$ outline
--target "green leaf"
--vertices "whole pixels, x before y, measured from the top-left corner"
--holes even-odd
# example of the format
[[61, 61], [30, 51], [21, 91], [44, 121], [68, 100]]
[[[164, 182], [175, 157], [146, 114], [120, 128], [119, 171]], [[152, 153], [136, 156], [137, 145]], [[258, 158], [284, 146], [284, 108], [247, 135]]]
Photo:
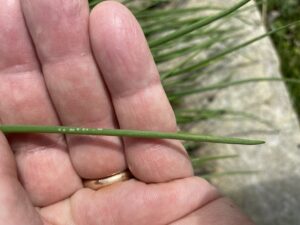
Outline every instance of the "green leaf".
[[[298, 25], [300, 24], [300, 20], [295, 22], [281, 27], [270, 31], [264, 34], [254, 38], [250, 40], [238, 45], [228, 49], [226, 49], [222, 52], [215, 55], [202, 61], [187, 67], [178, 69], [168, 74], [168, 77], [177, 75], [197, 70], [205, 66], [206, 66], [215, 61], [222, 58], [227, 55], [245, 47], [262, 39], [271, 35], [287, 28], [291, 26]], [[166, 76], [163, 73], [162, 76]]]
[[182, 140], [189, 141], [206, 142], [219, 143], [234, 144], [253, 145], [264, 144], [264, 141], [256, 140], [251, 140], [238, 138], [203, 135], [189, 133], [179, 132], [170, 133], [170, 132], [149, 131], [135, 130], [112, 129], [92, 128], [69, 127], [61, 126], [45, 126], [23, 125], [0, 125], [0, 131], [6, 134], [11, 133], [54, 133], [69, 134], [73, 135], [77, 134], [84, 135], [95, 135], [118, 136], [144, 138], [172, 139]]
[[164, 36], [152, 41], [149, 41], [149, 44], [150, 48], [156, 47], [163, 44], [180, 37], [195, 30], [205, 26], [218, 20], [234, 12], [249, 2], [251, 1], [249, 0], [242, 0], [242, 1], [235, 5], [229, 9], [223, 11], [214, 16], [210, 16], [204, 19], [182, 28], [177, 31], [176, 31], [165, 36]]
[[272, 78], [260, 77], [256, 77], [258, 78], [253, 78], [229, 82], [225, 82], [219, 83], [209, 86], [193, 89], [188, 90], [188, 89], [181, 91], [170, 93], [169, 100], [173, 100], [179, 97], [206, 92], [209, 91], [218, 90], [238, 85], [247, 84], [245, 83], [268, 82], [281, 82], [296, 83], [300, 84], [300, 79], [290, 79], [278, 78], [270, 77]]
[[190, 161], [192, 161], [192, 165], [195, 167], [199, 167], [208, 162], [219, 160], [230, 159], [239, 157], [239, 155], [234, 154], [236, 155], [227, 155], [211, 156], [207, 156], [196, 158], [194, 158]]
[[199, 176], [205, 179], [219, 178], [220, 177], [228, 176], [247, 175], [253, 175], [258, 173], [262, 171], [255, 170], [251, 170], [249, 171], [231, 171], [219, 173], [212, 173], [206, 174]]

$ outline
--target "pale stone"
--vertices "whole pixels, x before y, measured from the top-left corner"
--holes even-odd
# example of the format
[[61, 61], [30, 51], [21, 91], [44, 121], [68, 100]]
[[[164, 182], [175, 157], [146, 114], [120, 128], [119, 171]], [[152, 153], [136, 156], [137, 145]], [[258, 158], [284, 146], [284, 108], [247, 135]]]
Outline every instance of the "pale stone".
[[[231, 171], [260, 170], [260, 173], [253, 175], [243, 175], [214, 178], [212, 182], [221, 189], [223, 193], [234, 199], [241, 208], [259, 225], [298, 225], [300, 220], [299, 210], [300, 206], [300, 131], [296, 115], [292, 108], [285, 85], [279, 82], [266, 82], [262, 83], [252, 83], [218, 91], [208, 95], [214, 96], [214, 100], [209, 104], [209, 108], [227, 108], [252, 113], [270, 122], [269, 126], [253, 120], [214, 120], [205, 122], [189, 127], [190, 131], [223, 135], [238, 136], [266, 140], [266, 144], [259, 146], [246, 146], [215, 144], [207, 144], [198, 151], [202, 155], [231, 154], [239, 154], [240, 158], [221, 160], [215, 163], [214, 167], [216, 172]], [[281, 77], [279, 70], [279, 61], [275, 51], [269, 39], [264, 39], [232, 55], [226, 62], [231, 64], [249, 62], [249, 59], [257, 62], [250, 66], [235, 69], [235, 79], [243, 79], [257, 77]], [[249, 34], [242, 40], [236, 42], [244, 41], [264, 33], [265, 29], [261, 24], [260, 13], [256, 9], [244, 13], [245, 18], [253, 25], [242, 24]], [[214, 5], [228, 7], [238, 1], [209, 0], [203, 1], [192, 0], [187, 2], [187, 6], [204, 5], [209, 3]], [[203, 104], [203, 94], [190, 98], [187, 102], [187, 107]], [[211, 77], [219, 76], [224, 71], [217, 71]], [[238, 19], [232, 22], [239, 23]]]

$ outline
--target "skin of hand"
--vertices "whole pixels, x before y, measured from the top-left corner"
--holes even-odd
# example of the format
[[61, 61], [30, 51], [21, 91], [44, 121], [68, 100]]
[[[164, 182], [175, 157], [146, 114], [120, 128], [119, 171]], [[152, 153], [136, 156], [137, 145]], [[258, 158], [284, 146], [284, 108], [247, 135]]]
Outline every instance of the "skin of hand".
[[[90, 12], [86, 0], [0, 0], [0, 118], [2, 124], [30, 124], [137, 129], [168, 131], [177, 131], [175, 117], [160, 82], [158, 72], [141, 29], [133, 15], [123, 6], [117, 2], [107, 1], [100, 4]], [[4, 135], [0, 133], [0, 224], [11, 225], [162, 225], [170, 224], [175, 225], [247, 225], [253, 224], [231, 201], [220, 196], [214, 187], [204, 180], [193, 176], [193, 171], [187, 154], [179, 141], [107, 137], [67, 136], [52, 134]], [[92, 179], [101, 178], [126, 169], [128, 167], [136, 178], [115, 184], [97, 191], [82, 187], [82, 179]]]

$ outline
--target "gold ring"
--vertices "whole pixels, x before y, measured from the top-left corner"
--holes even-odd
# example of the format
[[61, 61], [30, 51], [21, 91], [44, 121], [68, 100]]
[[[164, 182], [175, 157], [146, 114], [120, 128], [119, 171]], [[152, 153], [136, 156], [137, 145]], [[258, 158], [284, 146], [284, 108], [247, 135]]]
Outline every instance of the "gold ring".
[[94, 190], [98, 190], [102, 188], [113, 184], [116, 183], [128, 180], [131, 178], [132, 178], [132, 173], [131, 175], [130, 171], [127, 170], [116, 174], [114, 174], [108, 177], [99, 179], [93, 179], [84, 181], [84, 187], [89, 188]]

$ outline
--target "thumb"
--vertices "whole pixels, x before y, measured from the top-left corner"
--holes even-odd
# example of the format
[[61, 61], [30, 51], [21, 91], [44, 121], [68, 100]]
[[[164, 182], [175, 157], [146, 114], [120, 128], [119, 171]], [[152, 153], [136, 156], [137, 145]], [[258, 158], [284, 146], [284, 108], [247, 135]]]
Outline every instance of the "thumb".
[[26, 193], [18, 180], [17, 175], [16, 164], [14, 156], [6, 139], [4, 135], [0, 132], [0, 178], [1, 176], [0, 185], [0, 221], [4, 224], [8, 225], [23, 224], [41, 225], [42, 223], [36, 211], [28, 198]]

